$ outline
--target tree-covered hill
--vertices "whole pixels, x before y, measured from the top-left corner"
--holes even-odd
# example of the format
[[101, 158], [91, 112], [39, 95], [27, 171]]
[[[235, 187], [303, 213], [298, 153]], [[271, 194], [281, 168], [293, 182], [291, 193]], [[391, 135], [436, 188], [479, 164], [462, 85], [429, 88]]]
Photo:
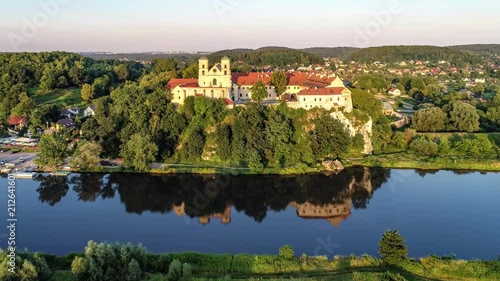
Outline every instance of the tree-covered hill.
[[444, 47], [428, 46], [384, 46], [382, 47], [372, 47], [360, 50], [348, 56], [348, 60], [351, 60], [363, 62], [370, 62], [379, 61], [388, 63], [413, 60], [436, 61], [443, 60], [451, 62], [458, 61], [469, 62], [473, 62], [478, 59], [471, 54]]
[[279, 47], [265, 47], [257, 50], [241, 49], [225, 50], [214, 53], [208, 56], [211, 61], [218, 61], [225, 55], [231, 58], [232, 61], [237, 62], [242, 61], [251, 66], [261, 67], [268, 65], [276, 66], [280, 67], [288, 65], [303, 65], [320, 64], [323, 62], [323, 58], [318, 55], [297, 50]]
[[473, 44], [469, 45], [462, 45], [450, 46], [449, 48], [460, 51], [464, 52], [468, 52], [480, 54], [500, 54], [500, 44]]
[[323, 57], [338, 58], [343, 58], [348, 56], [359, 50], [359, 48], [349, 47], [312, 47], [314, 48], [309, 48], [301, 49], [301, 52], [302, 51], [315, 54]]

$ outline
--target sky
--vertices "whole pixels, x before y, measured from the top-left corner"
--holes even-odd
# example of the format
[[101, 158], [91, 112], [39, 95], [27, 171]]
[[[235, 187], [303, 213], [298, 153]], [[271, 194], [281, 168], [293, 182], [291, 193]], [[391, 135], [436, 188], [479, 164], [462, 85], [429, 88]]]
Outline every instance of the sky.
[[351, 46], [358, 47], [389, 45], [432, 45], [441, 46], [482, 43], [500, 44], [500, 0], [478, 0], [474, 1], [450, 0], [353, 0], [349, 1], [325, 0], [109, 0], [0, 0], [0, 52], [21, 51], [123, 52], [180, 51], [213, 51], [236, 48], [257, 48], [265, 46], [281, 46], [294, 48]]

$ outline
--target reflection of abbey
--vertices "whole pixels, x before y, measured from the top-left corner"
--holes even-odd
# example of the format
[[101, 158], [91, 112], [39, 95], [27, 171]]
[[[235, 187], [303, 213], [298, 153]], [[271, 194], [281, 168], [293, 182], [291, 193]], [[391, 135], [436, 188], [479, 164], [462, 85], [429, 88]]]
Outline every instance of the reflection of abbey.
[[[365, 191], [368, 196], [372, 195], [373, 189], [371, 182], [371, 175], [368, 169], [365, 168], [363, 175], [360, 180], [353, 177], [348, 184], [346, 189], [336, 198], [332, 198], [331, 203], [323, 204], [315, 204], [307, 201], [302, 203], [294, 202], [289, 202], [289, 207], [296, 208], [297, 216], [304, 219], [319, 220], [324, 220], [330, 222], [334, 227], [338, 227], [342, 221], [346, 220], [350, 216], [353, 203], [352, 196], [355, 191], [360, 189]], [[223, 212], [218, 212], [198, 217], [199, 223], [205, 225], [210, 223], [212, 219], [219, 219], [224, 224], [231, 224], [231, 212], [232, 204], [228, 203]], [[174, 213], [178, 216], [188, 216], [186, 204], [183, 202], [182, 204], [173, 206]]]
[[[166, 87], [173, 95], [173, 103], [182, 105], [187, 97], [194, 96], [203, 96], [211, 98], [220, 98], [225, 100], [228, 105], [232, 105], [236, 102], [241, 104], [251, 100], [252, 96], [251, 89], [259, 80], [265, 85], [268, 91], [268, 98], [264, 101], [271, 102], [279, 100], [275, 90], [275, 87], [271, 85], [271, 77], [272, 73], [267, 72], [231, 73], [231, 60], [226, 56], [218, 63], [210, 67], [208, 58], [202, 57], [199, 61], [199, 74], [198, 79], [171, 79]], [[337, 75], [299, 72], [290, 72], [285, 74], [287, 75], [287, 89], [285, 93], [289, 95], [288, 106], [295, 108], [311, 109], [315, 107], [324, 108], [328, 110], [333, 108], [342, 109], [348, 112], [352, 111], [352, 104], [351, 91], [345, 87], [343, 82]]]

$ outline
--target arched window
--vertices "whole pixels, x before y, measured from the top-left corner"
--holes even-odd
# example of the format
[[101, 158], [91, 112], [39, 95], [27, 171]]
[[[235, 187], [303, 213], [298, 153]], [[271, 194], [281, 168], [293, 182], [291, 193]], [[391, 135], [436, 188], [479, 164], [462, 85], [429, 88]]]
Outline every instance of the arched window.
[[214, 86], [217, 85], [217, 79], [213, 79], [213, 84]]
[[205, 68], [205, 65], [203, 63], [202, 68]]
[[227, 75], [227, 71], [224, 71], [224, 75]]
[[205, 75], [205, 71], [203, 69], [202, 74], [203, 75]]

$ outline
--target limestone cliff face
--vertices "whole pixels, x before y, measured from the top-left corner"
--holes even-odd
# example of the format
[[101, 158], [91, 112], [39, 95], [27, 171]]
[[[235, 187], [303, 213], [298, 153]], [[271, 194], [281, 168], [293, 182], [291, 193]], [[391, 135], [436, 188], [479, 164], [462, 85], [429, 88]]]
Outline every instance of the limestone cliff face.
[[332, 117], [340, 121], [346, 128], [349, 134], [353, 137], [358, 134], [363, 135], [365, 143], [364, 154], [371, 154], [373, 151], [373, 147], [371, 139], [372, 135], [373, 125], [373, 121], [371, 118], [365, 123], [357, 121], [355, 117], [351, 117], [350, 119], [345, 116], [343, 112], [338, 111], [331, 114]]

